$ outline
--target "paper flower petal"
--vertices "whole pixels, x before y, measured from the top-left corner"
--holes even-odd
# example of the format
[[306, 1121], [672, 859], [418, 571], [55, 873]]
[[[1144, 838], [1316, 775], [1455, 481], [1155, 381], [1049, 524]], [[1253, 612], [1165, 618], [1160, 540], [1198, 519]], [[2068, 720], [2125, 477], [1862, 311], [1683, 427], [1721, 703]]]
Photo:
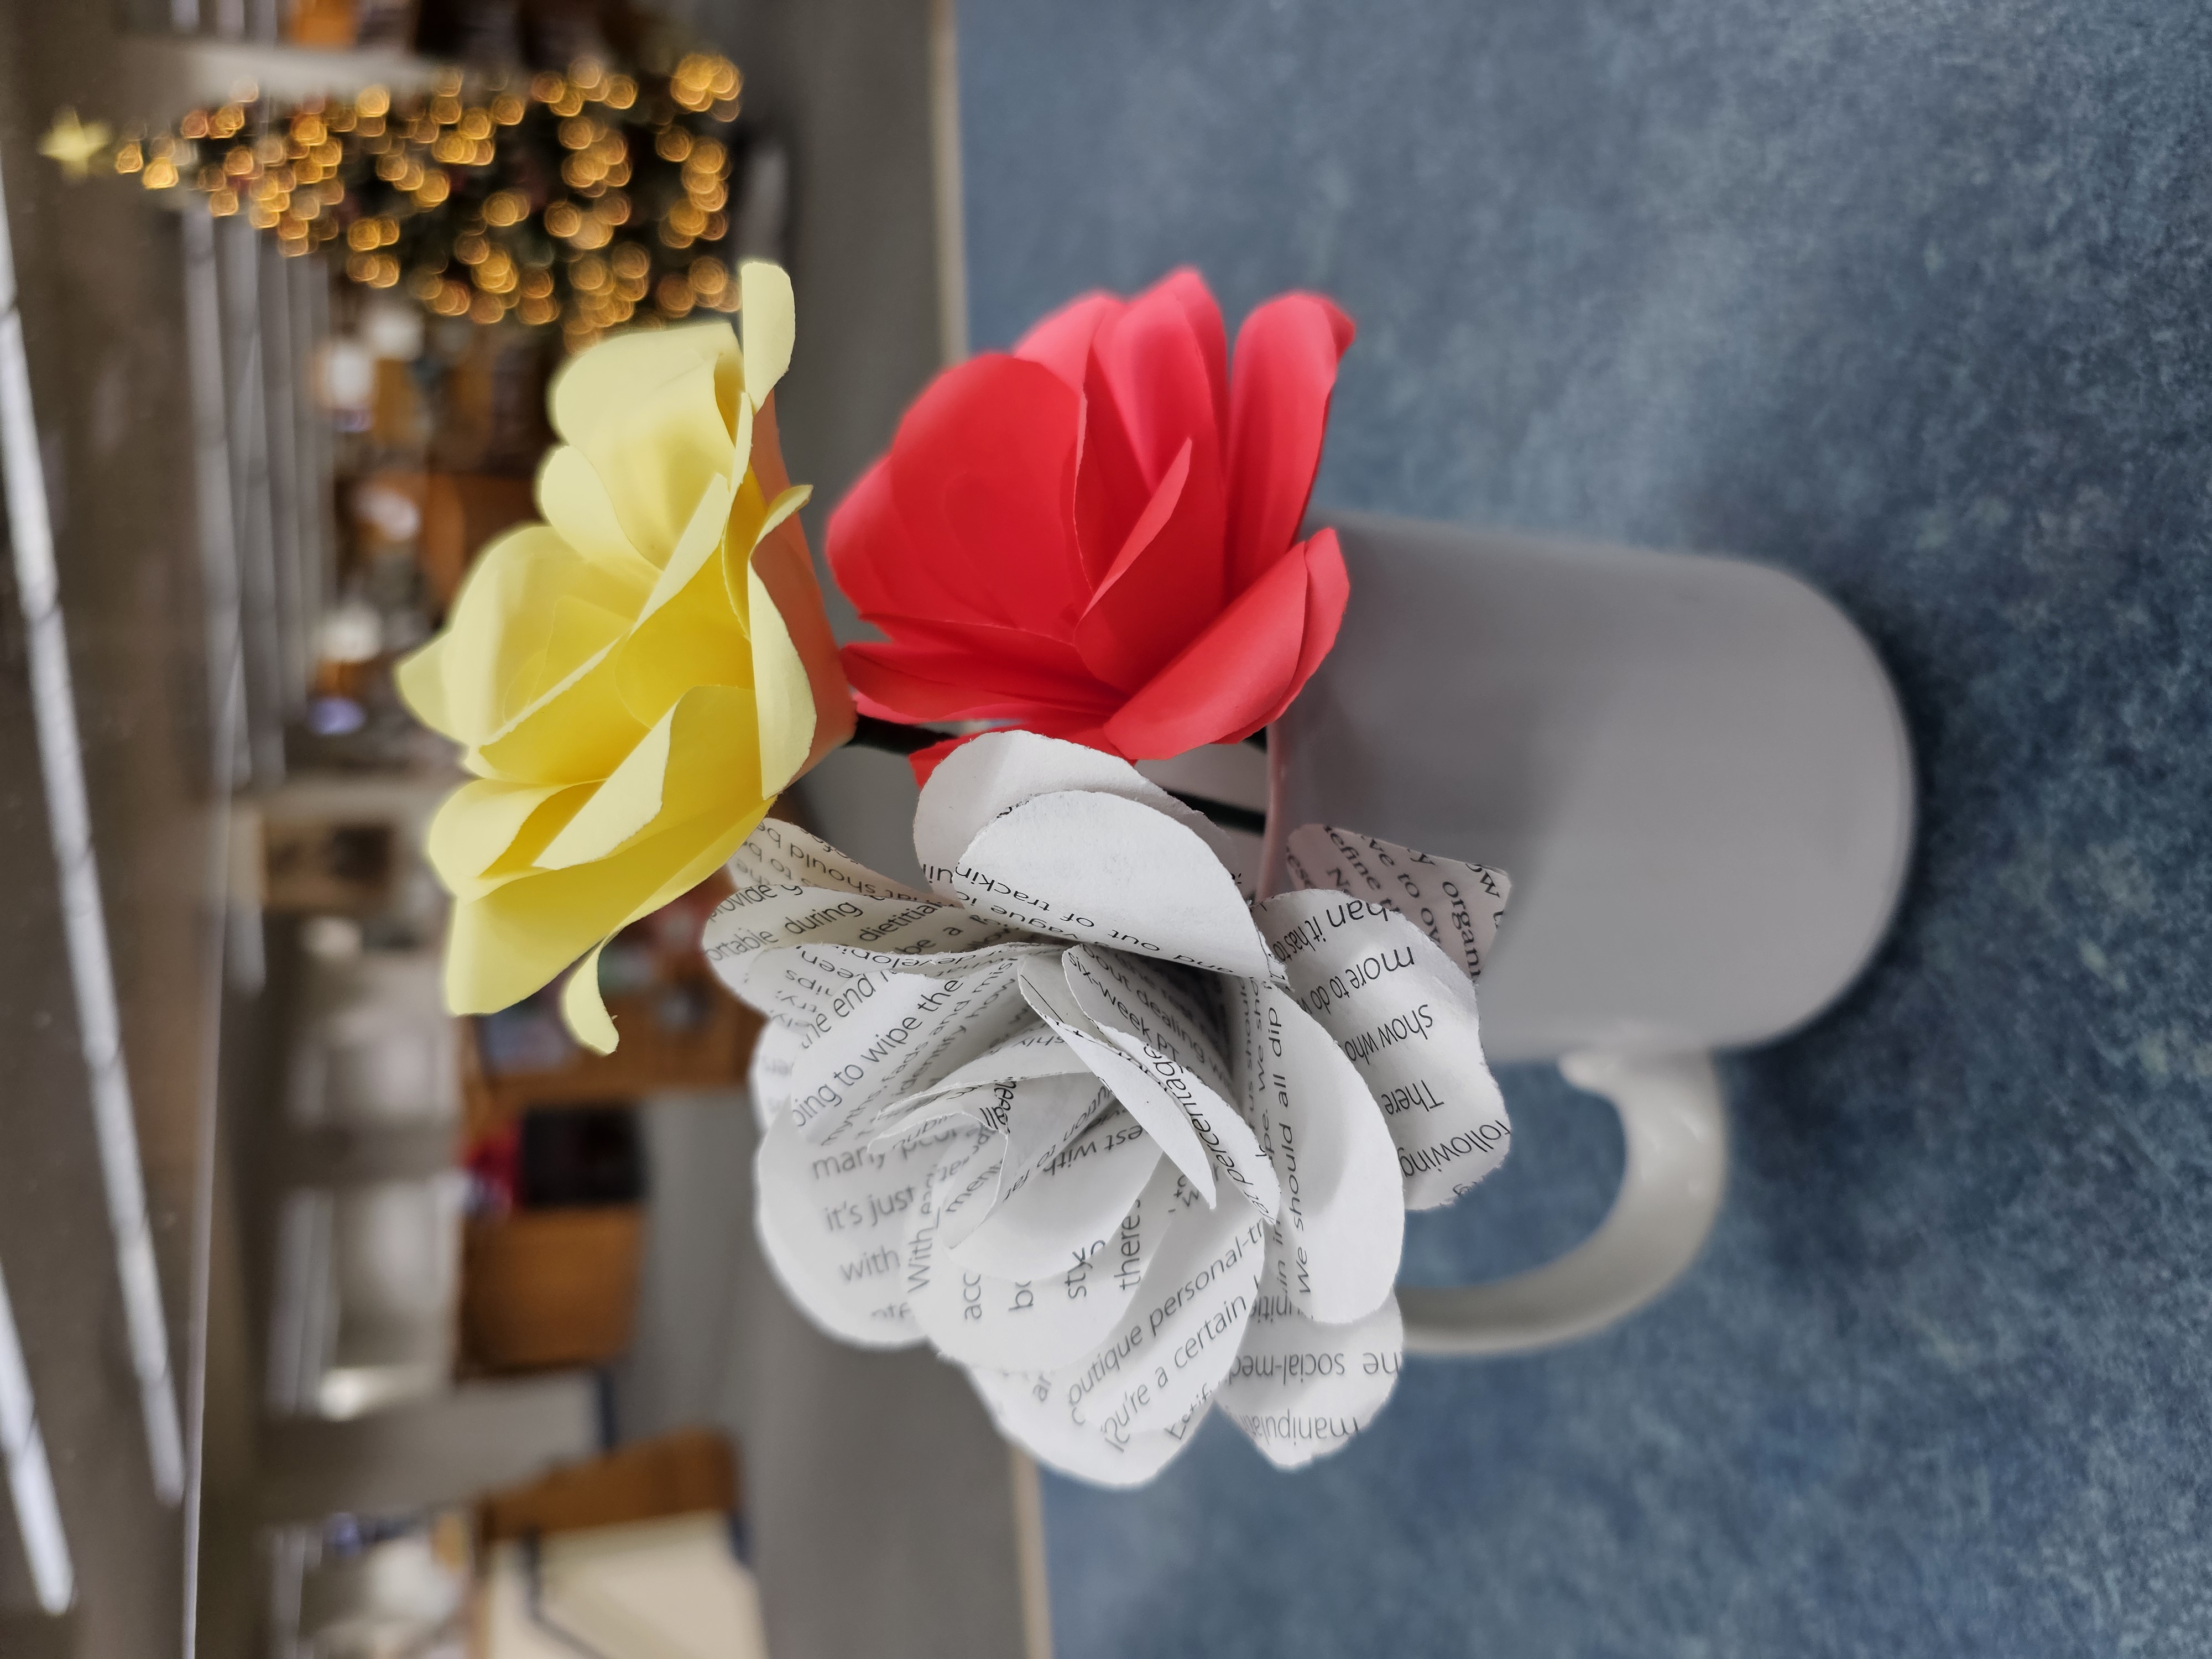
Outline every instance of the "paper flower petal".
[[[906, 1229], [918, 1184], [915, 1169], [906, 1159], [879, 1157], [860, 1145], [828, 1152], [806, 1144], [787, 1117], [770, 1123], [756, 1163], [757, 1228], [772, 1267], [794, 1302], [818, 1328], [843, 1340], [872, 1348], [910, 1346], [923, 1338], [908, 1308], [903, 1286]], [[947, 1146], [964, 1131], [947, 1127], [937, 1139]]]
[[1012, 348], [1012, 356], [1045, 365], [1072, 389], [1081, 392], [1085, 386], [1093, 338], [1104, 322], [1125, 311], [1127, 303], [1104, 291], [1096, 291], [1076, 298], [1038, 321]]
[[[695, 360], [646, 395], [618, 398], [614, 406], [626, 419], [599, 418], [574, 445], [589, 461], [606, 490], [617, 521], [631, 546], [655, 566], [666, 562], [711, 479], [730, 486], [735, 420], [718, 399], [717, 364]], [[727, 340], [727, 328], [710, 324], [709, 330]]]
[[1224, 339], [1217, 306], [1195, 272], [1186, 270], [1174, 273], [1101, 325], [1091, 347], [1147, 485], [1156, 489], [1184, 443], [1196, 447], [1203, 466], [1218, 471], [1224, 429]]
[[766, 261], [750, 260], [739, 265], [740, 314], [745, 393], [756, 408], [764, 403], [788, 369], [794, 347], [795, 329], [793, 288], [789, 276], [780, 267]]
[[953, 889], [973, 911], [1042, 933], [1243, 975], [1266, 975], [1267, 960], [1234, 879], [1199, 838], [1164, 814], [1135, 801], [1088, 791], [1051, 793], [1027, 799], [982, 828], [962, 854], [951, 880]]
[[1115, 699], [1093, 678], [1075, 646], [1067, 641], [1000, 624], [878, 615], [878, 622], [898, 634], [895, 643], [862, 642], [845, 648], [847, 661], [963, 688], [967, 695], [1017, 698], [1109, 713]]
[[[1013, 1188], [949, 1254], [955, 1266], [1012, 1281], [1033, 1281], [1063, 1273], [1075, 1261], [1104, 1268], [1078, 1281], [1110, 1283], [1133, 1292], [1135, 1281], [1127, 1269], [1141, 1255], [1140, 1237], [1147, 1220], [1139, 1206], [1134, 1221], [1125, 1226], [1162, 1160], [1159, 1148], [1126, 1111], [1117, 1108], [1099, 1119], [1037, 1169], [1011, 1168], [1004, 1184]], [[1087, 1073], [1079, 1079], [1050, 1080], [1069, 1096], [1094, 1095], [1099, 1089]]]
[[[1355, 1066], [1368, 1093], [1382, 1103], [1396, 1151], [1407, 1209], [1443, 1206], [1474, 1187], [1502, 1164], [1510, 1146], [1510, 1127], [1501, 1092], [1482, 1058], [1478, 1010], [1471, 984], [1442, 950], [1400, 913], [1334, 892], [1293, 891], [1260, 902], [1253, 908], [1270, 937], [1281, 940], [1298, 933], [1312, 948], [1283, 953], [1292, 992]], [[1352, 981], [1322, 967], [1331, 959], [1362, 962], [1370, 955], [1390, 968]]]
[[1173, 814], [1172, 797], [1123, 761], [1021, 731], [984, 733], [926, 790], [917, 805], [913, 843], [924, 875], [944, 897], [956, 896], [950, 877], [969, 844], [988, 824], [1014, 806], [1040, 795], [1079, 790], [1120, 796]]
[[617, 675], [617, 647], [611, 643], [528, 704], [514, 718], [477, 743], [474, 755], [488, 775], [521, 782], [570, 783], [594, 781], [607, 776], [650, 728], [637, 718], [622, 696]]
[[604, 942], [589, 952], [571, 973], [562, 994], [561, 1005], [564, 1024], [574, 1037], [590, 1051], [603, 1055], [614, 1052], [619, 1039], [613, 1019], [605, 1008], [599, 984], [599, 966]]
[[1264, 981], [1243, 981], [1231, 988], [1248, 1063], [1240, 1068], [1243, 1107], [1284, 1183], [1284, 1201], [1273, 1220], [1271, 1290], [1303, 1314], [1327, 1322], [1361, 1318], [1389, 1295], [1397, 1276], [1402, 1244], [1404, 1202], [1395, 1144], [1373, 1093], [1333, 1037], [1285, 991]]
[[1122, 691], [1134, 691], [1165, 666], [1222, 609], [1225, 597], [1218, 555], [1223, 509], [1215, 459], [1186, 441], [1097, 588], [1075, 632], [1083, 663], [1097, 678]]
[[477, 899], [456, 905], [448, 926], [444, 978], [448, 1006], [457, 1013], [495, 1012], [529, 996], [620, 927], [695, 886], [723, 861], [757, 820], [758, 811], [727, 823], [694, 821], [635, 838], [614, 855], [595, 863], [532, 873], [504, 884]]
[[1370, 1424], [1388, 1401], [1402, 1364], [1403, 1324], [1394, 1294], [1370, 1314], [1348, 1324], [1324, 1324], [1279, 1307], [1277, 1298], [1262, 1296], [1245, 1333], [1237, 1361], [1218, 1390], [1218, 1407], [1279, 1468], [1295, 1469], [1339, 1449]]
[[1178, 656], [1137, 692], [1106, 723], [1104, 731], [1121, 753], [1133, 757], [1170, 757], [1218, 738], [1241, 738], [1256, 729], [1281, 701], [1295, 674], [1306, 627], [1308, 566], [1304, 552], [1293, 549], [1246, 591]]
[[909, 538], [893, 496], [890, 462], [882, 459], [866, 471], [831, 514], [826, 538], [826, 555], [837, 583], [864, 617], [895, 617], [969, 620], [971, 609], [952, 583], [966, 580], [966, 564], [942, 570], [911, 555]]
[[637, 409], [656, 404], [702, 364], [710, 369], [716, 404], [726, 425], [733, 421], [737, 396], [742, 386], [742, 368], [737, 342], [726, 323], [705, 321], [660, 330], [636, 330], [614, 335], [564, 363], [554, 377], [548, 393], [548, 410], [554, 428], [566, 443], [582, 447], [605, 427], [629, 424]]
[[477, 779], [462, 786], [446, 799], [432, 820], [425, 847], [426, 854], [440, 880], [459, 899], [475, 898], [532, 867], [536, 855], [593, 793], [594, 785], [529, 785]]
[[[1305, 597], [1305, 617], [1297, 659], [1291, 679], [1276, 703], [1251, 730], [1280, 719], [1334, 644], [1351, 590], [1334, 529], [1324, 528], [1300, 546], [1307, 564], [1308, 581]], [[1237, 741], [1250, 735], [1249, 731], [1234, 734]]]
[[540, 513], [563, 543], [623, 583], [631, 594], [629, 609], [634, 611], [657, 581], [658, 568], [633, 546], [615, 514], [613, 504], [592, 465], [581, 451], [565, 444], [552, 450], [539, 469], [534, 492]]
[[1082, 607], [1085, 590], [1072, 523], [1079, 397], [1047, 368], [1010, 357], [986, 355], [948, 371], [924, 392], [903, 420], [890, 459], [892, 495], [914, 557], [930, 564], [976, 617], [1065, 636]]
[[1228, 555], [1232, 589], [1256, 580], [1297, 532], [1318, 465], [1337, 368], [1355, 332], [1351, 320], [1333, 304], [1318, 295], [1292, 293], [1257, 307], [1240, 330], [1228, 402]]

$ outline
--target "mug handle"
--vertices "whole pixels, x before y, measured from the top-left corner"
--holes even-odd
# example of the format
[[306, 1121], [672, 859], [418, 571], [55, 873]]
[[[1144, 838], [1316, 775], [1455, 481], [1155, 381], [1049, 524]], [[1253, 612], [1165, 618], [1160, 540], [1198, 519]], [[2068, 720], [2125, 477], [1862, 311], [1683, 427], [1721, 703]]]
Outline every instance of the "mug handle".
[[1488, 1284], [1440, 1288], [1401, 1286], [1397, 1293], [1409, 1353], [1492, 1355], [1535, 1352], [1593, 1334], [1654, 1299], [1692, 1263], [1712, 1225], [1724, 1194], [1728, 1158], [1726, 1114], [1712, 1060], [1705, 1052], [1645, 1054], [1584, 1052], [1564, 1056], [1559, 1065], [1569, 1083], [1608, 1099], [1620, 1115], [1626, 1146], [1626, 1164], [1620, 1192], [1601, 1227], [1576, 1249], [1540, 1267]]

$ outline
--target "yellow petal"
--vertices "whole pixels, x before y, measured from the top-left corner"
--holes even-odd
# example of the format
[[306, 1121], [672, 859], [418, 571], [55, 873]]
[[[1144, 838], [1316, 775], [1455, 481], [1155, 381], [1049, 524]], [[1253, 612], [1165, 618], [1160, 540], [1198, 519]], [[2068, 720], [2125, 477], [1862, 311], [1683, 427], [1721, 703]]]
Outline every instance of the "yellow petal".
[[765, 261], [750, 261], [740, 266], [740, 309], [745, 394], [755, 408], [764, 401], [787, 370], [793, 355], [795, 337], [795, 313], [791, 280], [781, 268]]
[[[659, 384], [606, 387], [607, 406], [576, 444], [604, 488], [623, 534], [631, 547], [655, 566], [665, 564], [710, 477], [728, 481], [733, 465], [734, 415], [726, 411], [717, 382], [717, 364], [696, 358]], [[713, 327], [726, 340], [727, 329], [718, 324]]]
[[773, 797], [805, 767], [814, 733], [816, 714], [806, 671], [777, 607], [749, 560], [746, 566], [751, 639], [753, 688], [757, 708], [762, 794]]
[[750, 465], [755, 422], [753, 405], [741, 395], [738, 399], [730, 476], [733, 479], [742, 479]]
[[524, 877], [454, 906], [447, 935], [444, 979], [448, 1006], [454, 1013], [483, 1013], [509, 1006], [542, 988], [576, 959], [615, 932], [635, 907], [656, 890], [670, 870], [683, 865], [704, 832], [703, 825], [686, 836], [672, 833], [641, 844], [619, 859]]
[[577, 448], [564, 445], [553, 450], [541, 468], [536, 483], [536, 500], [545, 520], [575, 551], [636, 591], [638, 604], [651, 588], [658, 572], [631, 544], [615, 514], [612, 503], [588, 459]]
[[749, 629], [750, 585], [744, 574], [760, 547], [811, 498], [811, 486], [787, 486], [771, 501], [764, 498], [758, 474], [748, 473], [742, 478], [729, 514], [727, 532], [722, 544], [721, 568], [731, 609], [741, 629]]
[[732, 606], [716, 555], [721, 547], [720, 528], [729, 515], [717, 485], [700, 504], [700, 507], [639, 623], [617, 650], [617, 684], [631, 714], [641, 721], [658, 721], [689, 689], [702, 685], [750, 685], [751, 660], [741, 621]]
[[553, 601], [545, 647], [538, 665], [510, 688], [509, 701], [525, 708], [629, 631], [629, 617], [571, 595], [562, 595]]
[[448, 1006], [454, 1013], [483, 1013], [510, 1006], [544, 986], [570, 963], [627, 924], [695, 886], [729, 856], [765, 814], [764, 801], [731, 817], [707, 814], [643, 838], [611, 858], [567, 869], [535, 873], [454, 907], [447, 939], [445, 984]]
[[765, 796], [759, 785], [757, 721], [752, 694], [744, 687], [699, 686], [684, 694], [535, 860], [538, 868], [553, 871], [606, 858], [639, 837], [707, 815], [732, 820]]
[[[599, 963], [605, 940], [580, 962], [563, 988], [561, 1003], [564, 1024], [580, 1043], [600, 1054], [612, 1054], [619, 1043], [618, 1031], [606, 1009], [599, 983]], [[722, 862], [757, 823], [757, 817], [746, 822], [744, 831], [734, 841], [712, 845], [671, 878], [621, 925], [625, 927], [692, 888]]]
[[589, 796], [589, 786], [539, 786], [480, 780], [462, 786], [447, 797], [434, 817], [426, 837], [425, 852], [440, 880], [459, 898], [474, 897], [515, 877]]
[[579, 1043], [602, 1055], [614, 1052], [619, 1038], [601, 995], [599, 984], [599, 963], [604, 943], [592, 949], [571, 975], [562, 994], [561, 1005], [564, 1022]]
[[[726, 532], [725, 527], [733, 515], [731, 485], [728, 481], [718, 477], [708, 480], [637, 617], [641, 623], [686, 588], [717, 551]], [[742, 495], [751, 481], [741, 480], [738, 491]]]
[[395, 685], [404, 702], [421, 722], [441, 734], [465, 741], [453, 725], [446, 695], [444, 655], [447, 638], [442, 633], [397, 662], [393, 671]]
[[559, 793], [561, 786], [532, 786], [480, 780], [460, 786], [442, 802], [428, 830], [424, 849], [435, 872], [451, 887], [456, 880], [478, 877], [504, 854], [532, 813], [550, 797]]
[[494, 539], [479, 556], [454, 601], [439, 654], [447, 729], [465, 742], [482, 744], [542, 693], [544, 687], [565, 679], [590, 653], [558, 661], [547, 654], [561, 602], [568, 597], [625, 615], [636, 606], [633, 591], [577, 554], [549, 526], [531, 523]]
[[548, 394], [549, 413], [556, 433], [568, 443], [580, 445], [606, 420], [622, 418], [632, 401], [652, 398], [662, 387], [703, 362], [715, 372], [720, 407], [733, 413], [736, 391], [743, 382], [737, 338], [727, 323], [718, 319], [679, 327], [627, 332], [603, 341], [569, 360], [555, 375]]
[[644, 735], [647, 726], [631, 714], [620, 695], [614, 663], [615, 647], [610, 647], [592, 658], [477, 746], [474, 757], [486, 775], [518, 782], [571, 784], [599, 781], [607, 776]]
[[539, 869], [556, 870], [604, 858], [643, 831], [660, 814], [675, 713], [672, 707], [592, 793], [588, 800], [532, 860]]

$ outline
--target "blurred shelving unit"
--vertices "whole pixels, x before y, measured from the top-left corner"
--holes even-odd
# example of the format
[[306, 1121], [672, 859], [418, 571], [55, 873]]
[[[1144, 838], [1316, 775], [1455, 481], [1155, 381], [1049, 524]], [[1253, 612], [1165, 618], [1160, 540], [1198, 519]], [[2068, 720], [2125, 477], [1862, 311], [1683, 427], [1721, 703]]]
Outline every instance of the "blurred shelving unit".
[[[644, 1230], [642, 1176], [597, 1191], [544, 1152], [564, 1124], [663, 1088], [738, 1084], [756, 1022], [702, 981], [696, 900], [640, 924], [604, 957], [624, 1045], [605, 1060], [578, 1051], [544, 1006], [458, 1022], [443, 1012], [436, 964], [445, 903], [418, 851], [438, 799], [463, 776], [447, 744], [416, 727], [393, 693], [391, 665], [437, 626], [477, 550], [502, 528], [534, 516], [532, 477], [549, 445], [544, 394], [564, 348], [559, 329], [434, 315], [402, 289], [356, 286], [333, 257], [289, 255], [240, 214], [216, 218], [192, 191], [158, 197], [178, 219], [198, 518], [219, 786], [229, 802], [228, 977], [238, 994], [266, 1001], [283, 1050], [258, 1115], [236, 1123], [260, 1380], [258, 1483], [264, 1650], [279, 1659], [331, 1650], [361, 1608], [410, 1597], [417, 1626], [437, 1624], [435, 1506], [596, 1447], [605, 1417], [592, 1372], [628, 1343]], [[115, 55], [117, 102], [150, 124], [253, 94], [278, 102], [428, 91], [451, 64], [411, 46], [433, 33], [459, 58], [485, 58], [482, 13], [513, 30], [524, 9], [578, 56], [602, 52], [596, 5], [477, 8], [350, 0], [129, 0]], [[742, 146], [719, 256], [782, 255], [788, 171], [780, 143], [759, 137]]]

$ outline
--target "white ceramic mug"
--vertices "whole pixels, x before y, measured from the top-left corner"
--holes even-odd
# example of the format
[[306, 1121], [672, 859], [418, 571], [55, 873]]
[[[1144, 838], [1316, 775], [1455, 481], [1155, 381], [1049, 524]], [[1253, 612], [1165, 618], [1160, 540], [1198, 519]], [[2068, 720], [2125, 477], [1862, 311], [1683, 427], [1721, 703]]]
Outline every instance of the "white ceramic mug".
[[1726, 1118], [1709, 1051], [1766, 1042], [1811, 1019], [1856, 975], [1884, 933], [1905, 877], [1913, 818], [1910, 752], [1894, 691], [1869, 646], [1837, 607], [1792, 575], [1743, 561], [1553, 541], [1368, 515], [1337, 514], [1352, 592], [1336, 647], [1271, 735], [1268, 891], [1280, 887], [1280, 836], [1302, 823], [1338, 823], [1433, 854], [1502, 867], [1514, 880], [1511, 906], [1480, 993], [1486, 1049], [1496, 1060], [1558, 1060], [1569, 1079], [1613, 1101], [1628, 1152], [1621, 1191], [1600, 1230], [1565, 1257], [1489, 1285], [1401, 1291], [1409, 1349], [1433, 1352], [1509, 1352], [1545, 1347], [1598, 1330], [1657, 1295], [1693, 1261], [1717, 1214], [1726, 1178]]

